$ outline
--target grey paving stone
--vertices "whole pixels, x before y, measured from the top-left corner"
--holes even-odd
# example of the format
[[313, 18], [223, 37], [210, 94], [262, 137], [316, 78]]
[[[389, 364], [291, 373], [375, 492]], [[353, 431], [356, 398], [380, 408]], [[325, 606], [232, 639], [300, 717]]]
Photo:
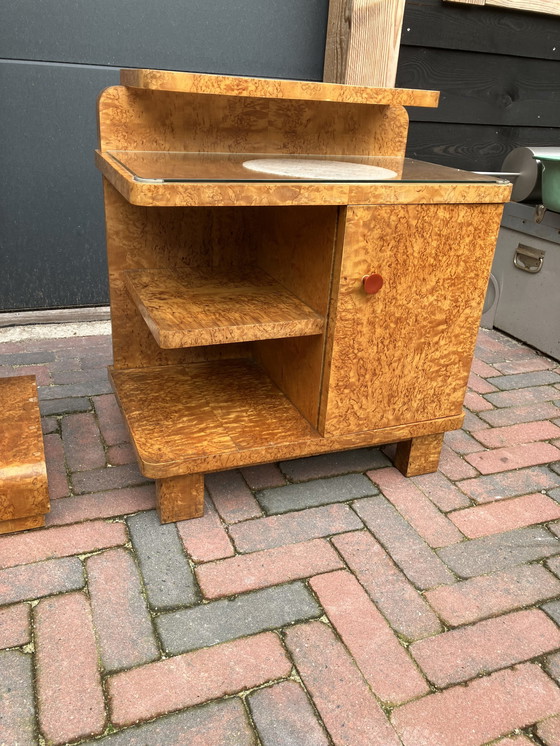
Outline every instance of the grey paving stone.
[[[557, 474], [560, 475], [560, 461], [556, 461], [548, 464], [548, 467]], [[554, 424], [558, 424], [560, 421], [558, 421]]]
[[330, 742], [321, 726], [309, 701], [302, 687], [294, 681], [284, 681], [277, 684], [255, 691], [248, 696], [247, 700], [263, 746], [329, 746]]
[[321, 616], [323, 612], [303, 583], [297, 582], [287, 585], [277, 586], [240, 595], [233, 600], [223, 599], [188, 609], [161, 614], [156, 620], [156, 625], [166, 652], [174, 655], [191, 650], [216, 644], [266, 630], [279, 628], [291, 623]]
[[471, 540], [437, 550], [438, 554], [449, 567], [459, 576], [465, 578], [473, 577], [517, 565], [537, 560], [560, 553], [560, 541], [554, 537], [543, 527], [527, 527], [503, 533]]
[[549, 496], [555, 500], [560, 503], [560, 487], [551, 490], [547, 493]]
[[141, 474], [136, 463], [120, 465], [109, 468], [104, 467], [87, 471], [73, 473], [71, 478], [75, 494], [80, 494], [97, 492], [134, 486], [147, 483], [151, 481]]
[[86, 398], [73, 398], [46, 400], [40, 402], [40, 411], [43, 416], [62, 414], [77, 412], [83, 412], [90, 411], [92, 408], [91, 402]]
[[443, 584], [449, 584], [455, 582], [454, 576], [437, 555], [392, 505], [382, 495], [370, 497], [354, 502], [353, 507], [369, 529], [384, 547], [411, 582], [420, 589], [426, 589]]
[[280, 469], [291, 479], [297, 482], [329, 476], [333, 476], [353, 472], [361, 472], [390, 465], [389, 459], [377, 448], [364, 448], [354, 450], [323, 454], [307, 458], [280, 462]]
[[198, 598], [197, 588], [192, 571], [186, 557], [175, 524], [161, 524], [154, 510], [130, 517], [127, 521], [132, 538], [132, 542], [139, 561], [149, 603], [156, 609], [164, 609], [191, 605], [197, 602]]
[[457, 486], [476, 502], [482, 503], [491, 502], [498, 499], [517, 496], [554, 488], [560, 484], [558, 476], [544, 466], [535, 466], [530, 468], [515, 470], [468, 479], [458, 482]]
[[34, 714], [34, 700], [31, 656], [22, 653], [18, 651], [7, 651], [0, 654], [0, 744], [8, 746], [32, 746], [37, 743], [35, 735]]
[[541, 606], [542, 609], [554, 620], [556, 624], [560, 625], [560, 601], [552, 601]]
[[361, 474], [352, 474], [326, 479], [320, 479], [263, 490], [256, 493], [256, 497], [267, 514], [275, 514], [332, 503], [345, 502], [354, 499], [378, 494], [379, 490], [367, 477]]
[[560, 376], [551, 370], [539, 371], [487, 378], [488, 382], [494, 385], [501, 390], [509, 390], [548, 384], [555, 384], [560, 382]]
[[39, 364], [51, 362], [55, 361], [55, 356], [53, 352], [45, 350], [43, 351], [0, 354], [0, 365], [20, 366], [25, 365]]
[[145, 746], [217, 746], [256, 746], [256, 740], [240, 699], [236, 698], [189, 709], [183, 712], [166, 717], [101, 738], [81, 743], [81, 746]]
[[38, 388], [39, 400], [43, 401], [76, 397], [84, 397], [112, 393], [112, 387], [108, 380], [102, 381], [90, 381], [86, 383], [62, 385], [42, 386]]

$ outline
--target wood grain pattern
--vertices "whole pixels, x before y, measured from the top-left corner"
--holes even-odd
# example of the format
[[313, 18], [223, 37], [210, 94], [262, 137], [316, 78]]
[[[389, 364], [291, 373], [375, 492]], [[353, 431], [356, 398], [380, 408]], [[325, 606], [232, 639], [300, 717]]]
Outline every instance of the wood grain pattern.
[[166, 523], [201, 517], [204, 511], [204, 479], [202, 474], [191, 474], [156, 480], [156, 494], [157, 510], [161, 523]]
[[19, 376], [0, 379], [0, 522], [0, 533], [34, 527], [36, 522], [49, 510], [49, 503], [46, 468], [36, 383], [34, 376]]
[[398, 105], [437, 106], [438, 95], [437, 91], [428, 91], [395, 89], [391, 83], [373, 88], [377, 84], [365, 82], [361, 85], [338, 85], [331, 83], [227, 76], [144, 69], [122, 69], [120, 82], [124, 86], [164, 91], [244, 98], [276, 99], [318, 101], [332, 101], [343, 103]]
[[440, 454], [443, 443], [443, 433], [436, 433], [434, 434], [417, 437], [398, 443], [394, 459], [394, 465], [404, 475], [408, 477], [435, 472], [438, 468]]
[[324, 319], [255, 265], [239, 270], [203, 269], [131, 270], [125, 273], [125, 282], [138, 308], [160, 347], [171, 348], [224, 344], [255, 340], [321, 334], [324, 328]]
[[39, 515], [22, 518], [0, 521], [0, 535], [33, 529], [43, 527], [45, 524], [45, 518], [43, 514]]
[[177, 183], [149, 184], [137, 182], [111, 159], [98, 152], [97, 165], [111, 185], [122, 194], [126, 201], [134, 205], [152, 207], [188, 207], [211, 206], [245, 207], [368, 204], [419, 204], [432, 202], [445, 203], [497, 203], [507, 201], [512, 187], [508, 184], [446, 183], [416, 183], [388, 182], [373, 184], [295, 183], [284, 184], [270, 183]]
[[142, 474], [157, 479], [207, 472], [331, 451], [397, 441], [460, 427], [463, 417], [462, 413], [446, 418], [397, 426], [376, 431], [358, 432], [325, 438], [318, 434], [254, 362], [237, 360], [134, 370], [110, 370], [110, 376], [137, 453]]
[[327, 101], [310, 101], [238, 98], [223, 96], [201, 96], [190, 93], [163, 92], [115, 86], [105, 90], [99, 98], [98, 111], [99, 142], [101, 150], [139, 150], [214, 153], [264, 153], [374, 155], [378, 154], [399, 156], [404, 153], [408, 124], [407, 112], [399, 105], [368, 105]]
[[399, 55], [399, 49], [405, 0], [330, 0], [323, 77], [324, 81], [345, 84], [376, 86], [390, 88], [395, 86], [396, 73]]
[[[335, 286], [331, 306], [326, 357], [330, 363], [325, 372], [320, 431], [328, 435], [353, 432], [427, 420], [460, 413], [502, 211], [501, 205], [419, 205], [399, 206], [349, 207], [347, 212], [339, 287]], [[380, 292], [372, 296], [363, 291], [361, 277], [370, 272], [380, 273], [385, 282]]]

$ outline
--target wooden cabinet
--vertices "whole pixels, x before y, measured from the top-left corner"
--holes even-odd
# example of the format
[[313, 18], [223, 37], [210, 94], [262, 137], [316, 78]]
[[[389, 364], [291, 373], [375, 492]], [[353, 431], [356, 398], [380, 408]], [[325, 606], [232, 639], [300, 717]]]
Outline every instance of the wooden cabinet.
[[[122, 71], [123, 84], [103, 92], [99, 105], [100, 148], [96, 156], [104, 181], [114, 354], [111, 378], [144, 475], [155, 479], [161, 520], [170, 521], [202, 515], [204, 472], [397, 441], [396, 465], [407, 475], [436, 469], [443, 433], [462, 425], [462, 404], [502, 209], [511, 187], [484, 177], [403, 159], [408, 121], [402, 104], [435, 105], [438, 96], [430, 92], [221, 77], [152, 71]], [[290, 155], [303, 163], [326, 161], [386, 169], [393, 176], [361, 177], [297, 178], [248, 172], [247, 162]], [[361, 279], [372, 273], [381, 276], [365, 289]]]

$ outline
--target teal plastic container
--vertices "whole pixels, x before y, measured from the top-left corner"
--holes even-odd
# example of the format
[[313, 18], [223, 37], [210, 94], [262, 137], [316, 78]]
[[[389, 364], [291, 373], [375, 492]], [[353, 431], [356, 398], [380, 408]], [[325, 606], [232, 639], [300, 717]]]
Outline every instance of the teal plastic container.
[[544, 155], [540, 154], [534, 158], [541, 162], [543, 167], [542, 176], [542, 202], [546, 208], [560, 213], [560, 155]]

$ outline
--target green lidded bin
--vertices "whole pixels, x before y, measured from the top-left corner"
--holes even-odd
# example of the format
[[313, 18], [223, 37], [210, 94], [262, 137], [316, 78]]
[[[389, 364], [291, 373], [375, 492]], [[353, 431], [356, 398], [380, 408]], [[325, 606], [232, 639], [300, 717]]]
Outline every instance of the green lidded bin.
[[560, 213], [560, 155], [546, 155], [540, 154], [534, 158], [542, 163], [542, 202], [546, 208]]

